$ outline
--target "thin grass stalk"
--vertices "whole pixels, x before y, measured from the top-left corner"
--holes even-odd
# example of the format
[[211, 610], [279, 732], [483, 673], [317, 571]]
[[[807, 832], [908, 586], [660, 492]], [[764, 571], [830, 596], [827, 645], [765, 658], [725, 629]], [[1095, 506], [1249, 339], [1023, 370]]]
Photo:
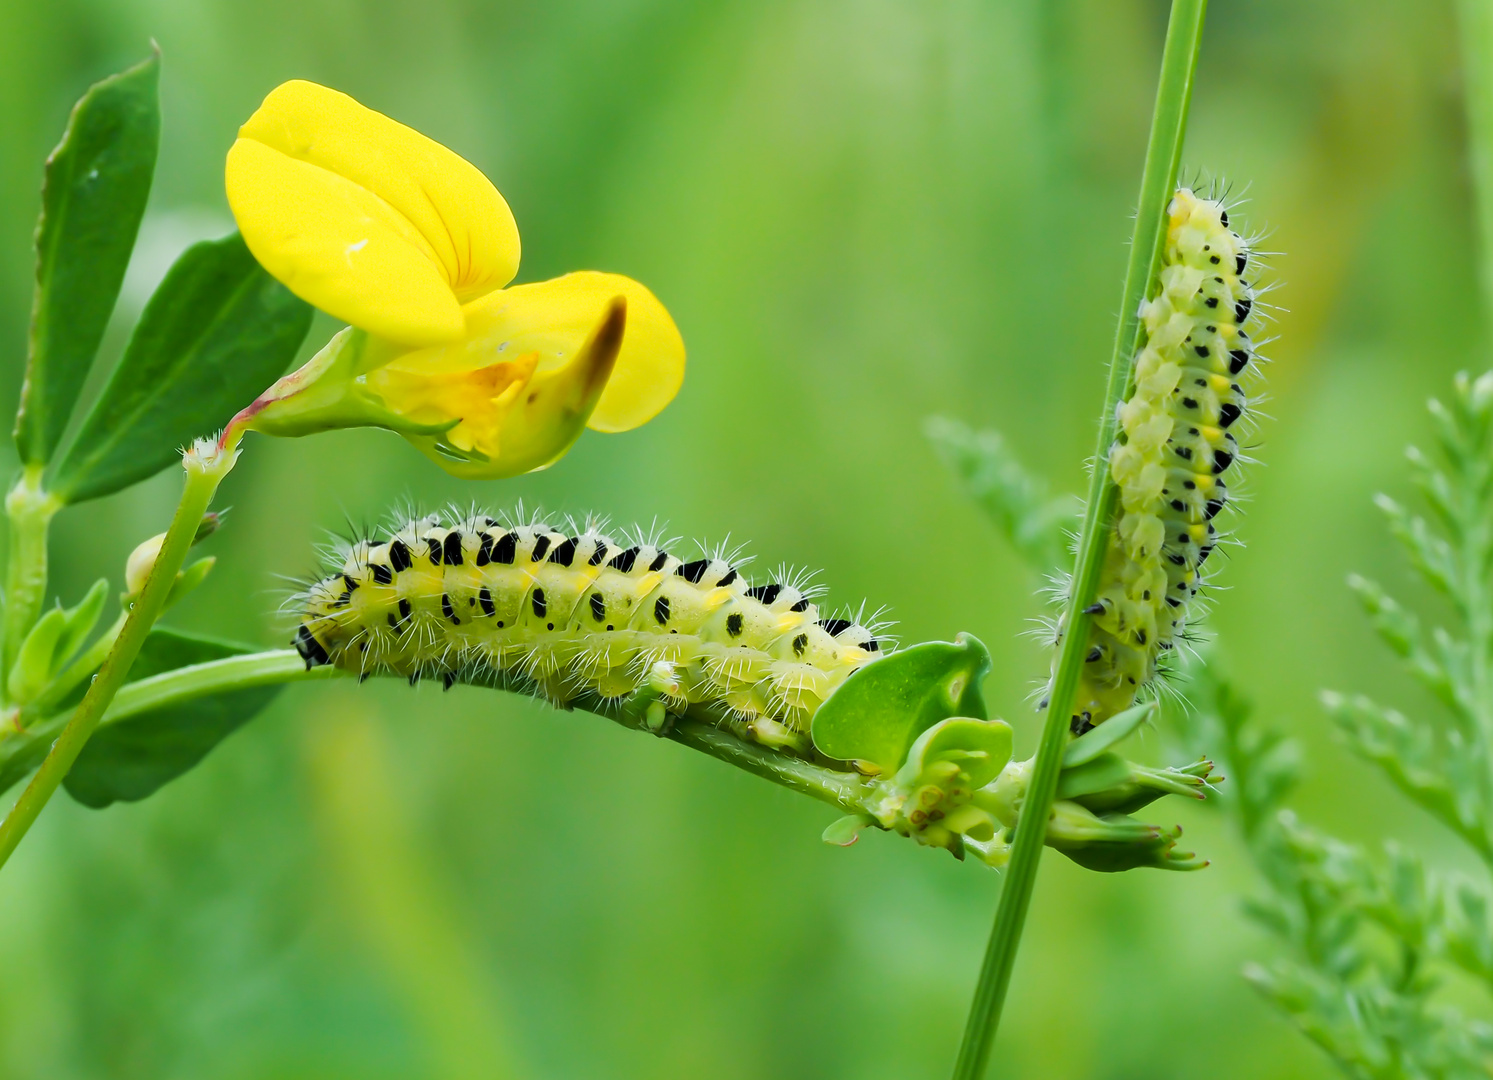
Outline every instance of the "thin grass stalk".
[[1493, 320], [1493, 0], [1459, 0], [1457, 7], [1460, 30], [1468, 147], [1474, 191], [1474, 211], [1478, 225], [1478, 258], [1484, 320]]
[[1141, 340], [1140, 308], [1157, 273], [1163, 250], [1168, 206], [1176, 184], [1206, 9], [1206, 0], [1173, 0], [1169, 21], [1128, 266], [1103, 407], [1101, 411], [1086, 508], [1064, 621], [1065, 631], [1031, 783], [1017, 828], [1012, 855], [953, 1075], [954, 1080], [977, 1080], [984, 1075], [998, 1026], [1035, 881], [1070, 725], [1070, 712], [1087, 645], [1089, 618], [1082, 611], [1093, 601], [1114, 516], [1116, 491], [1106, 465], [1117, 430], [1116, 408], [1131, 386], [1133, 360]]
[[[1478, 226], [1478, 263], [1484, 333], [1493, 339], [1493, 0], [1458, 0], [1457, 11], [1462, 56], [1467, 145], [1473, 183], [1473, 207]], [[1477, 707], [1485, 719], [1493, 708], [1493, 628], [1489, 625], [1485, 551], [1478, 558], [1467, 560], [1464, 614], [1474, 643], [1471, 662], [1478, 693]], [[1474, 509], [1469, 534], [1487, 542], [1486, 531]], [[1487, 850], [1480, 850], [1486, 862], [1490, 862]]]

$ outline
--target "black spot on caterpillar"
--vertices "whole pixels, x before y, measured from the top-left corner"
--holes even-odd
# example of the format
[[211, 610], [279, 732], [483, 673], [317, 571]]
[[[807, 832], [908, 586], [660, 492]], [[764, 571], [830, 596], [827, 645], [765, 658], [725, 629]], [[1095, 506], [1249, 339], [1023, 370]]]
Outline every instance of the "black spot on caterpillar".
[[325, 649], [304, 624], [298, 627], [294, 643], [296, 648], [306, 662], [309, 671], [310, 667], [330, 663], [330, 658]]
[[1239, 459], [1238, 443], [1228, 429], [1248, 418], [1248, 397], [1233, 377], [1258, 370], [1253, 346], [1242, 324], [1253, 314], [1255, 292], [1241, 276], [1251, 261], [1250, 242], [1231, 230], [1222, 204], [1181, 188], [1170, 203], [1167, 237], [1156, 293], [1142, 308], [1146, 342], [1136, 359], [1132, 394], [1119, 408], [1120, 435], [1110, 453], [1108, 468], [1121, 494], [1096, 601], [1083, 610], [1093, 621], [1070, 726], [1078, 733], [1128, 707], [1155, 674], [1158, 660], [1185, 630], [1188, 604], [1204, 583], [1201, 569], [1218, 540], [1212, 521], [1229, 501], [1223, 477]]
[[553, 549], [549, 556], [549, 561], [558, 565], [568, 567], [572, 565], [579, 540], [573, 537], [562, 542]]
[[352, 541], [337, 555], [341, 560], [293, 600], [300, 621], [293, 642], [308, 667], [329, 664], [354, 672], [476, 681], [495, 674], [520, 676], [539, 695], [562, 706], [583, 693], [614, 701], [636, 692], [660, 662], [673, 674], [667, 708], [679, 712], [698, 702], [720, 707], [753, 734], [756, 721], [771, 721], [792, 733], [806, 733], [812, 714], [849, 673], [883, 653], [879, 630], [847, 617], [821, 618], [807, 583], [792, 578], [755, 586], [721, 554], [685, 561], [671, 554], [657, 539], [638, 534], [620, 545], [594, 527], [561, 530], [539, 522], [502, 524], [482, 514], [447, 524], [434, 515], [405, 520], [383, 537]]

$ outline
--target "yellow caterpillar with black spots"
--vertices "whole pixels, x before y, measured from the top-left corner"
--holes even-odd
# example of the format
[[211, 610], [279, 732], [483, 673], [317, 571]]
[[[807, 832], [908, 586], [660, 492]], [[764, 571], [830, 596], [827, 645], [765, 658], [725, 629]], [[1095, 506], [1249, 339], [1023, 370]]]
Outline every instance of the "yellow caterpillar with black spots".
[[1213, 521], [1229, 500], [1225, 477], [1241, 457], [1235, 431], [1248, 415], [1250, 400], [1240, 383], [1259, 369], [1254, 345], [1245, 327], [1253, 315], [1256, 293], [1245, 277], [1255, 257], [1248, 240], [1230, 229], [1226, 206], [1182, 187], [1169, 205], [1168, 228], [1156, 294], [1142, 308], [1145, 342], [1135, 361], [1133, 393], [1117, 411], [1120, 432], [1107, 463], [1119, 491], [1119, 502], [1096, 600], [1085, 612], [1092, 615], [1089, 645], [1070, 724], [1079, 734], [1128, 707], [1156, 675], [1158, 661], [1185, 631], [1189, 610], [1204, 583], [1204, 564], [1220, 539]]
[[743, 734], [767, 744], [807, 749], [809, 723], [816, 709], [849, 674], [882, 654], [885, 643], [874, 629], [848, 618], [822, 618], [804, 581], [752, 585], [736, 566], [719, 555], [685, 561], [640, 532], [619, 542], [595, 527], [573, 530], [471, 514], [448, 523], [435, 514], [406, 520], [383, 539], [360, 540], [339, 553], [340, 562], [292, 601], [301, 619], [293, 642], [308, 667], [330, 664], [362, 676], [377, 673], [437, 677], [446, 684], [502, 676], [561, 706], [584, 694], [618, 703], [645, 685], [662, 685], [666, 709], [680, 714], [693, 704], [715, 705]]

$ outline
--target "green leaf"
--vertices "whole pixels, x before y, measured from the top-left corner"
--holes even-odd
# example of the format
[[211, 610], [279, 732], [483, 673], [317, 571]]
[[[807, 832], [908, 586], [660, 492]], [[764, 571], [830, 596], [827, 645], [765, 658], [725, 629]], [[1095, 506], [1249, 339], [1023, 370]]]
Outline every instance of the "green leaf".
[[8, 695], [15, 701], [29, 701], [42, 691], [51, 679], [57, 647], [67, 624], [67, 614], [59, 607], [54, 607], [43, 614], [34, 625], [23, 642], [7, 678]]
[[272, 278], [256, 262], [237, 232], [224, 239], [195, 244], [177, 260], [148, 304], [120, 362], [58, 467], [50, 489], [63, 500], [74, 502], [109, 494], [145, 479], [178, 459], [181, 447], [220, 428], [285, 370], [310, 327], [313, 310]]
[[1070, 769], [1093, 760], [1130, 735], [1156, 711], [1157, 703], [1153, 701], [1134, 706], [1104, 721], [1068, 744], [1063, 756], [1063, 769]]
[[170, 608], [201, 585], [214, 567], [216, 562], [216, 556], [209, 556], [194, 562], [178, 573], [163, 606], [163, 610]]
[[1083, 510], [1077, 499], [1070, 495], [1051, 497], [1046, 482], [1024, 469], [999, 432], [992, 430], [976, 431], [958, 421], [942, 417], [930, 417], [924, 431], [941, 458], [962, 481], [968, 496], [980, 506], [1032, 568], [1045, 573], [1064, 563], [1067, 548], [1066, 531], [1075, 526]]
[[822, 839], [825, 843], [837, 846], [847, 847], [856, 842], [862, 829], [875, 825], [875, 819], [866, 815], [849, 815], [840, 818], [830, 824], [822, 833]]
[[103, 336], [119, 292], [149, 194], [158, 149], [160, 124], [158, 96], [159, 53], [138, 65], [93, 86], [75, 106], [61, 142], [47, 160], [42, 195], [42, 209], [36, 233], [37, 266], [28, 362], [14, 434], [23, 463], [44, 465], [56, 449]]
[[57, 644], [54, 667], [59, 668], [73, 658], [97, 625], [105, 604], [109, 589], [107, 578], [97, 580], [82, 600], [74, 607], [65, 612], [66, 623]]
[[1132, 773], [1130, 764], [1116, 754], [1101, 752], [1075, 766], [1066, 766], [1060, 774], [1059, 783], [1055, 799], [1077, 799], [1083, 796], [1092, 795], [1128, 783], [1131, 779]]
[[26, 703], [43, 696], [66, 665], [74, 656], [95, 627], [107, 599], [108, 585], [107, 579], [99, 579], [76, 607], [65, 610], [58, 606], [44, 613], [24, 640], [7, 678], [7, 687], [12, 701]]
[[954, 643], [932, 642], [918, 644], [871, 663], [852, 674], [815, 713], [811, 728], [812, 740], [820, 752], [833, 759], [870, 761], [888, 772], [895, 772], [918, 736], [941, 720], [955, 715], [983, 719], [987, 716], [979, 684], [993, 666], [987, 648], [970, 634], [959, 634]]
[[[233, 691], [201, 698], [185, 704], [155, 710], [100, 728], [85, 747], [64, 782], [69, 793], [82, 804], [98, 809], [117, 801], [137, 801], [148, 796], [169, 781], [193, 768], [221, 741], [265, 707], [280, 689], [273, 686]], [[129, 674], [131, 682], [190, 665], [257, 651], [256, 647], [211, 639], [158, 627], [151, 631]]]

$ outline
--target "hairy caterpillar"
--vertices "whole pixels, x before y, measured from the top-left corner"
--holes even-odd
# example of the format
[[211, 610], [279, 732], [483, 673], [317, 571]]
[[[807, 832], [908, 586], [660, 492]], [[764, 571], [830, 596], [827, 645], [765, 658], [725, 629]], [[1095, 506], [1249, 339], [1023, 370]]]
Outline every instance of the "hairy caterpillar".
[[1251, 319], [1256, 293], [1244, 277], [1253, 257], [1250, 242], [1231, 230], [1225, 205], [1181, 187], [1172, 200], [1157, 295], [1141, 308], [1146, 340], [1135, 362], [1133, 395], [1117, 410], [1121, 433], [1107, 461], [1120, 494], [1096, 601], [1085, 612], [1094, 616], [1071, 726], [1079, 734], [1132, 704], [1139, 690], [1155, 676], [1158, 660], [1184, 631], [1189, 605], [1202, 587], [1203, 565], [1219, 540], [1213, 520], [1229, 500], [1224, 475], [1241, 456], [1232, 427], [1246, 415], [1249, 401], [1238, 380], [1257, 369], [1255, 348], [1243, 326]]
[[819, 706], [850, 672], [879, 656], [886, 642], [854, 618], [821, 618], [806, 581], [781, 581], [755, 586], [720, 553], [686, 561], [639, 531], [619, 542], [592, 526], [576, 531], [473, 514], [448, 524], [435, 514], [406, 520], [385, 539], [358, 541], [339, 553], [342, 561], [293, 600], [301, 619], [293, 642], [308, 667], [329, 663], [363, 676], [381, 672], [441, 678], [446, 685], [493, 675], [517, 675], [533, 692], [561, 706], [586, 693], [614, 703], [636, 692], [660, 662], [671, 672], [666, 705], [674, 713], [696, 704], [715, 705], [756, 741], [805, 749], [809, 722]]

